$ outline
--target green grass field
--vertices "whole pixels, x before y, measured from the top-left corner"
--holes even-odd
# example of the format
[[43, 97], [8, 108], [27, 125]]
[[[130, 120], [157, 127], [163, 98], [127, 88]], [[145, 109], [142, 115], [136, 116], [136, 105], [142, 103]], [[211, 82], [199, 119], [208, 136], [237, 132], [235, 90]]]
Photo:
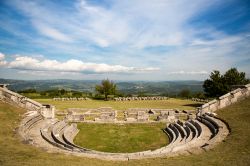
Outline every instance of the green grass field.
[[55, 153], [48, 153], [41, 149], [22, 143], [19, 139], [14, 130], [19, 123], [21, 118], [19, 115], [21, 115], [26, 111], [0, 102], [0, 127], [1, 125], [0, 134], [0, 165], [6, 166], [25, 165], [37, 166], [52, 165], [58, 166], [71, 165], [78, 166], [82, 165], [91, 166], [107, 166], [114, 165], [125, 166], [129, 165], [136, 166], [140, 165], [145, 166], [153, 165], [158, 166], [168, 165], [172, 166], [187, 165], [197, 165], [201, 166], [214, 165], [243, 165], [247, 166], [250, 165], [250, 98], [249, 98], [217, 112], [219, 116], [228, 122], [232, 131], [225, 141], [221, 143], [213, 149], [198, 155], [181, 156], [172, 158], [161, 158], [138, 160], [131, 160], [127, 162], [101, 161], [102, 160], [79, 157]]
[[161, 147], [168, 144], [168, 138], [166, 134], [161, 130], [165, 127], [165, 123], [145, 124], [95, 124], [79, 123], [77, 128], [81, 130], [76, 137], [74, 141], [77, 144], [83, 147], [100, 151], [111, 152], [134, 152], [148, 150], [153, 150]]
[[169, 108], [188, 109], [186, 110], [193, 109], [201, 104], [190, 100], [175, 99], [172, 98], [168, 100], [158, 100], [138, 101], [121, 101], [123, 102], [113, 101], [94, 100], [78, 101], [55, 101], [52, 99], [34, 99], [37, 101], [44, 104], [50, 104], [55, 105], [57, 109], [62, 110], [63, 110], [67, 108], [92, 108], [107, 107], [111, 107], [118, 110], [126, 110], [129, 108]]

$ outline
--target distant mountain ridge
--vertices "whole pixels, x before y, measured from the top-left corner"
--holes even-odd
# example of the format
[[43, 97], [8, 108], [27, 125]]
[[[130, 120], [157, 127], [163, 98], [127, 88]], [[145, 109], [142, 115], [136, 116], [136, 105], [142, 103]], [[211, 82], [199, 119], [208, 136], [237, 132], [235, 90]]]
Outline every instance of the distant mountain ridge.
[[[179, 92], [184, 89], [188, 89], [192, 92], [203, 92], [202, 84], [203, 86], [203, 81], [187, 80], [189, 81], [157, 81], [159, 82], [153, 81], [114, 81], [117, 85], [119, 91], [125, 94], [136, 94], [140, 93], [149, 94], [159, 95], [164, 94], [174, 94]], [[95, 88], [95, 85], [99, 84], [102, 80], [66, 80], [62, 79], [48, 80], [24, 80], [4, 79], [0, 79], [0, 83], [5, 83], [10, 84], [9, 89], [17, 91], [28, 89], [35, 89], [41, 91], [52, 89], [63, 89], [80, 91], [85, 92], [94, 92]]]

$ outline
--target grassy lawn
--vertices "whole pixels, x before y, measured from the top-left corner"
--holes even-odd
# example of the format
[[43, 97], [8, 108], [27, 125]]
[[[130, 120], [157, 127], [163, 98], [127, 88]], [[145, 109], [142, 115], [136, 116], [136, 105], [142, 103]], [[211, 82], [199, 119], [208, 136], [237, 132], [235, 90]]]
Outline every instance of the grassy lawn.
[[195, 109], [193, 108], [199, 106], [199, 103], [192, 101], [188, 100], [174, 99], [172, 98], [168, 100], [158, 100], [138, 101], [120, 101], [122, 102], [114, 101], [93, 100], [79, 101], [55, 101], [52, 99], [34, 99], [37, 101], [46, 104], [50, 104], [55, 105], [57, 109], [62, 110], [66, 109], [67, 108], [92, 108], [107, 107], [111, 107], [118, 110], [126, 110], [129, 108], [168, 108], [189, 109]]
[[161, 130], [165, 127], [165, 123], [149, 124], [93, 124], [79, 123], [77, 128], [81, 130], [76, 137], [74, 141], [77, 144], [83, 147], [100, 151], [111, 152], [134, 152], [160, 148], [161, 147], [168, 144], [168, 138], [166, 134]]
[[3, 166], [7, 165], [11, 166], [26, 165], [36, 166], [53, 165], [59, 166], [70, 165], [102, 166], [117, 165], [125, 166], [129, 165], [138, 166], [138, 165], [145, 166], [154, 165], [159, 166], [168, 165], [172, 166], [185, 165], [197, 165], [201, 166], [214, 165], [250, 165], [250, 98], [247, 99], [222, 110], [218, 111], [218, 115], [228, 122], [232, 131], [226, 140], [210, 151], [197, 155], [182, 156], [171, 158], [162, 158], [139, 160], [133, 160], [126, 162], [102, 161], [103, 160], [92, 159], [61, 154], [53, 153], [46, 153], [44, 150], [28, 145], [22, 143], [14, 132], [15, 127], [19, 124], [20, 117], [25, 111], [0, 102], [0, 153], [0, 165]]

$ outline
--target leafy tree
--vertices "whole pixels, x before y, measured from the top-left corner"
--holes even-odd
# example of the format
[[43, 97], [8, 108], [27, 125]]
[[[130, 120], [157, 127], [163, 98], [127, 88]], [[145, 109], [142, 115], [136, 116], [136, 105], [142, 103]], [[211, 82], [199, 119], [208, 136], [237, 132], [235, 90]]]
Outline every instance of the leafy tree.
[[245, 78], [245, 74], [244, 72], [240, 72], [235, 68], [231, 68], [223, 75], [220, 74], [220, 72], [216, 70], [211, 73], [210, 75], [210, 79], [205, 80], [203, 86], [205, 93], [206, 96], [209, 97], [218, 97], [232, 90], [232, 86], [237, 85], [243, 85], [249, 82], [249, 80]]
[[104, 95], [106, 101], [108, 99], [108, 95], [115, 95], [116, 91], [116, 84], [111, 81], [107, 79], [106, 80], [102, 80], [101, 85], [96, 85], [95, 90], [100, 94]]
[[225, 85], [223, 80], [223, 76], [221, 75], [219, 71], [216, 70], [212, 72], [210, 76], [210, 79], [205, 80], [204, 84], [203, 85], [204, 90], [207, 97], [218, 97], [226, 93], [226, 90]]
[[245, 73], [243, 72], [239, 72], [236, 68], [232, 68], [228, 70], [224, 75], [224, 79], [227, 90], [231, 90], [232, 87], [230, 86], [237, 85], [244, 85], [248, 83], [249, 81], [249, 80], [245, 78]]

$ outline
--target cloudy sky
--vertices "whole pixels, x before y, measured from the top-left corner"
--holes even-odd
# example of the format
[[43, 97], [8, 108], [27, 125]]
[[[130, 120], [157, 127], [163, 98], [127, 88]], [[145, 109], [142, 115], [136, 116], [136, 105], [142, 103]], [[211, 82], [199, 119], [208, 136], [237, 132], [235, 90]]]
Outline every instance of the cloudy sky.
[[232, 67], [237, 67], [239, 71], [244, 71], [250, 78], [250, 2], [246, 0], [77, 0], [73, 1], [65, 0], [36, 0], [32, 1], [24, 0], [0, 0], [0, 78], [27, 79], [98, 79], [109, 78], [115, 80], [202, 80], [208, 77], [210, 72], [216, 69], [223, 72]]

